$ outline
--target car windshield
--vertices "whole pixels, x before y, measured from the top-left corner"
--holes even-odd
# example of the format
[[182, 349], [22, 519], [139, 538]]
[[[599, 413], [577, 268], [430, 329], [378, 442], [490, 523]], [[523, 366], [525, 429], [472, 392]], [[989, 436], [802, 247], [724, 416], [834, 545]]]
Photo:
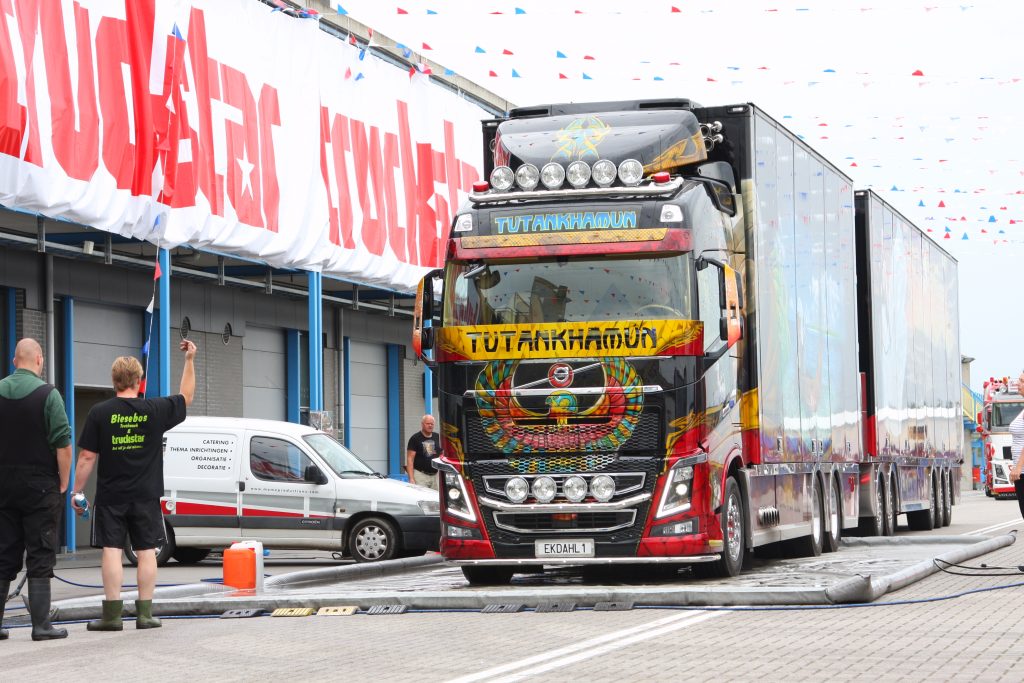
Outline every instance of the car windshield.
[[375, 471], [350, 451], [338, 442], [326, 434], [320, 433], [302, 437], [312, 447], [335, 472], [340, 475], [349, 474], [371, 476], [376, 475]]
[[446, 272], [445, 325], [475, 325], [669, 319], [693, 319], [691, 292], [692, 260], [689, 254], [660, 257], [599, 258], [589, 257], [560, 257], [544, 260], [538, 259], [494, 262], [476, 261], [451, 263]]
[[1015, 419], [1024, 407], [1024, 402], [1009, 402], [1001, 403], [997, 402], [993, 404], [990, 429], [1007, 428], [1011, 422]]

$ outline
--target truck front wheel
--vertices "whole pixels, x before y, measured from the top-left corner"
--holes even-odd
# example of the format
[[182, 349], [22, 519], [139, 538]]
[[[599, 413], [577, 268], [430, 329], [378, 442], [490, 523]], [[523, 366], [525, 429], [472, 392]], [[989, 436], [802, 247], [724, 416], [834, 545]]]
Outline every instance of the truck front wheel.
[[745, 550], [745, 532], [746, 518], [738, 484], [731, 475], [726, 481], [721, 514], [723, 537], [723, 544], [721, 556], [716, 562], [692, 564], [692, 573], [698, 578], [715, 578], [734, 577], [739, 575], [743, 565]]

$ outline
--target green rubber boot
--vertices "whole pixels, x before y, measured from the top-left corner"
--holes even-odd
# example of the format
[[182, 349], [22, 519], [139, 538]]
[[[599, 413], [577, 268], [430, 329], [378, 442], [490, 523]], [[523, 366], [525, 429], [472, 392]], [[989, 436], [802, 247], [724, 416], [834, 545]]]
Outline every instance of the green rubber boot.
[[152, 616], [152, 600], [135, 600], [136, 618], [136, 629], [145, 629], [160, 628], [162, 625], [160, 620]]
[[123, 600], [103, 600], [102, 605], [102, 619], [92, 621], [87, 624], [87, 631], [119, 631], [123, 630], [122, 618], [123, 604]]

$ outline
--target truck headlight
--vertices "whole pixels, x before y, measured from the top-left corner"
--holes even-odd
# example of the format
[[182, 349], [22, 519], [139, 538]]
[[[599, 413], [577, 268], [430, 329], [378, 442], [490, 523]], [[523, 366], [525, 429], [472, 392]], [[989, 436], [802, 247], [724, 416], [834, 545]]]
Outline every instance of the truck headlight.
[[468, 499], [468, 495], [461, 477], [457, 473], [444, 471], [444, 484], [442, 491], [445, 498], [446, 509], [451, 514], [472, 522], [476, 521], [475, 513]]
[[656, 517], [660, 518], [689, 510], [694, 471], [692, 466], [676, 466], [669, 470]]

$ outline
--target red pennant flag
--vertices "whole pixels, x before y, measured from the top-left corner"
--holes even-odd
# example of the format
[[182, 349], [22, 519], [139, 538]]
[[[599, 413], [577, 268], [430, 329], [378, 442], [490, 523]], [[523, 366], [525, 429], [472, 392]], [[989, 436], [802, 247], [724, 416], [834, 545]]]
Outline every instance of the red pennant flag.
[[146, 378], [142, 378], [139, 383], [139, 387], [138, 394], [141, 395], [145, 395], [146, 391]]
[[512, 55], [515, 54], [511, 51], [507, 49], [503, 49], [502, 54], [505, 55]]
[[352, 74], [351, 68], [347, 68], [344, 76], [345, 80], [347, 80], [351, 78]]
[[350, 34], [348, 40], [349, 44], [353, 45], [357, 45], [357, 40], [354, 34]]
[[489, 77], [497, 77], [497, 75], [495, 71], [491, 70], [488, 73]]
[[410, 66], [408, 71], [410, 80], [416, 73], [416, 69], [414, 66]]
[[674, 6], [672, 6], [671, 9], [671, 13], [681, 13], [681, 11], [678, 7]]
[[582, 58], [585, 60], [591, 60], [591, 61], [595, 60], [594, 56], [586, 55]]
[[158, 261], [155, 265], [155, 270], [153, 279], [158, 280], [162, 275], [162, 271], [159, 263]]
[[849, 165], [852, 167], [858, 167], [858, 164], [855, 162], [853, 162]]
[[409, 12], [399, 7], [397, 9], [397, 14], [402, 15], [407, 15]]
[[945, 233], [944, 235], [944, 239], [950, 239], [950, 233]]
[[940, 200], [939, 205], [938, 203], [938, 208], [945, 208], [946, 206], [943, 200]]
[[425, 43], [426, 42], [422, 43], [422, 50], [432, 50], [432, 47]]
[[716, 79], [709, 77], [707, 77], [706, 80], [708, 82], [717, 82]]
[[568, 79], [568, 77], [561, 73], [559, 73], [559, 79]]
[[923, 71], [919, 70], [916, 70], [910, 75], [918, 77], [922, 77], [924, 76]]

